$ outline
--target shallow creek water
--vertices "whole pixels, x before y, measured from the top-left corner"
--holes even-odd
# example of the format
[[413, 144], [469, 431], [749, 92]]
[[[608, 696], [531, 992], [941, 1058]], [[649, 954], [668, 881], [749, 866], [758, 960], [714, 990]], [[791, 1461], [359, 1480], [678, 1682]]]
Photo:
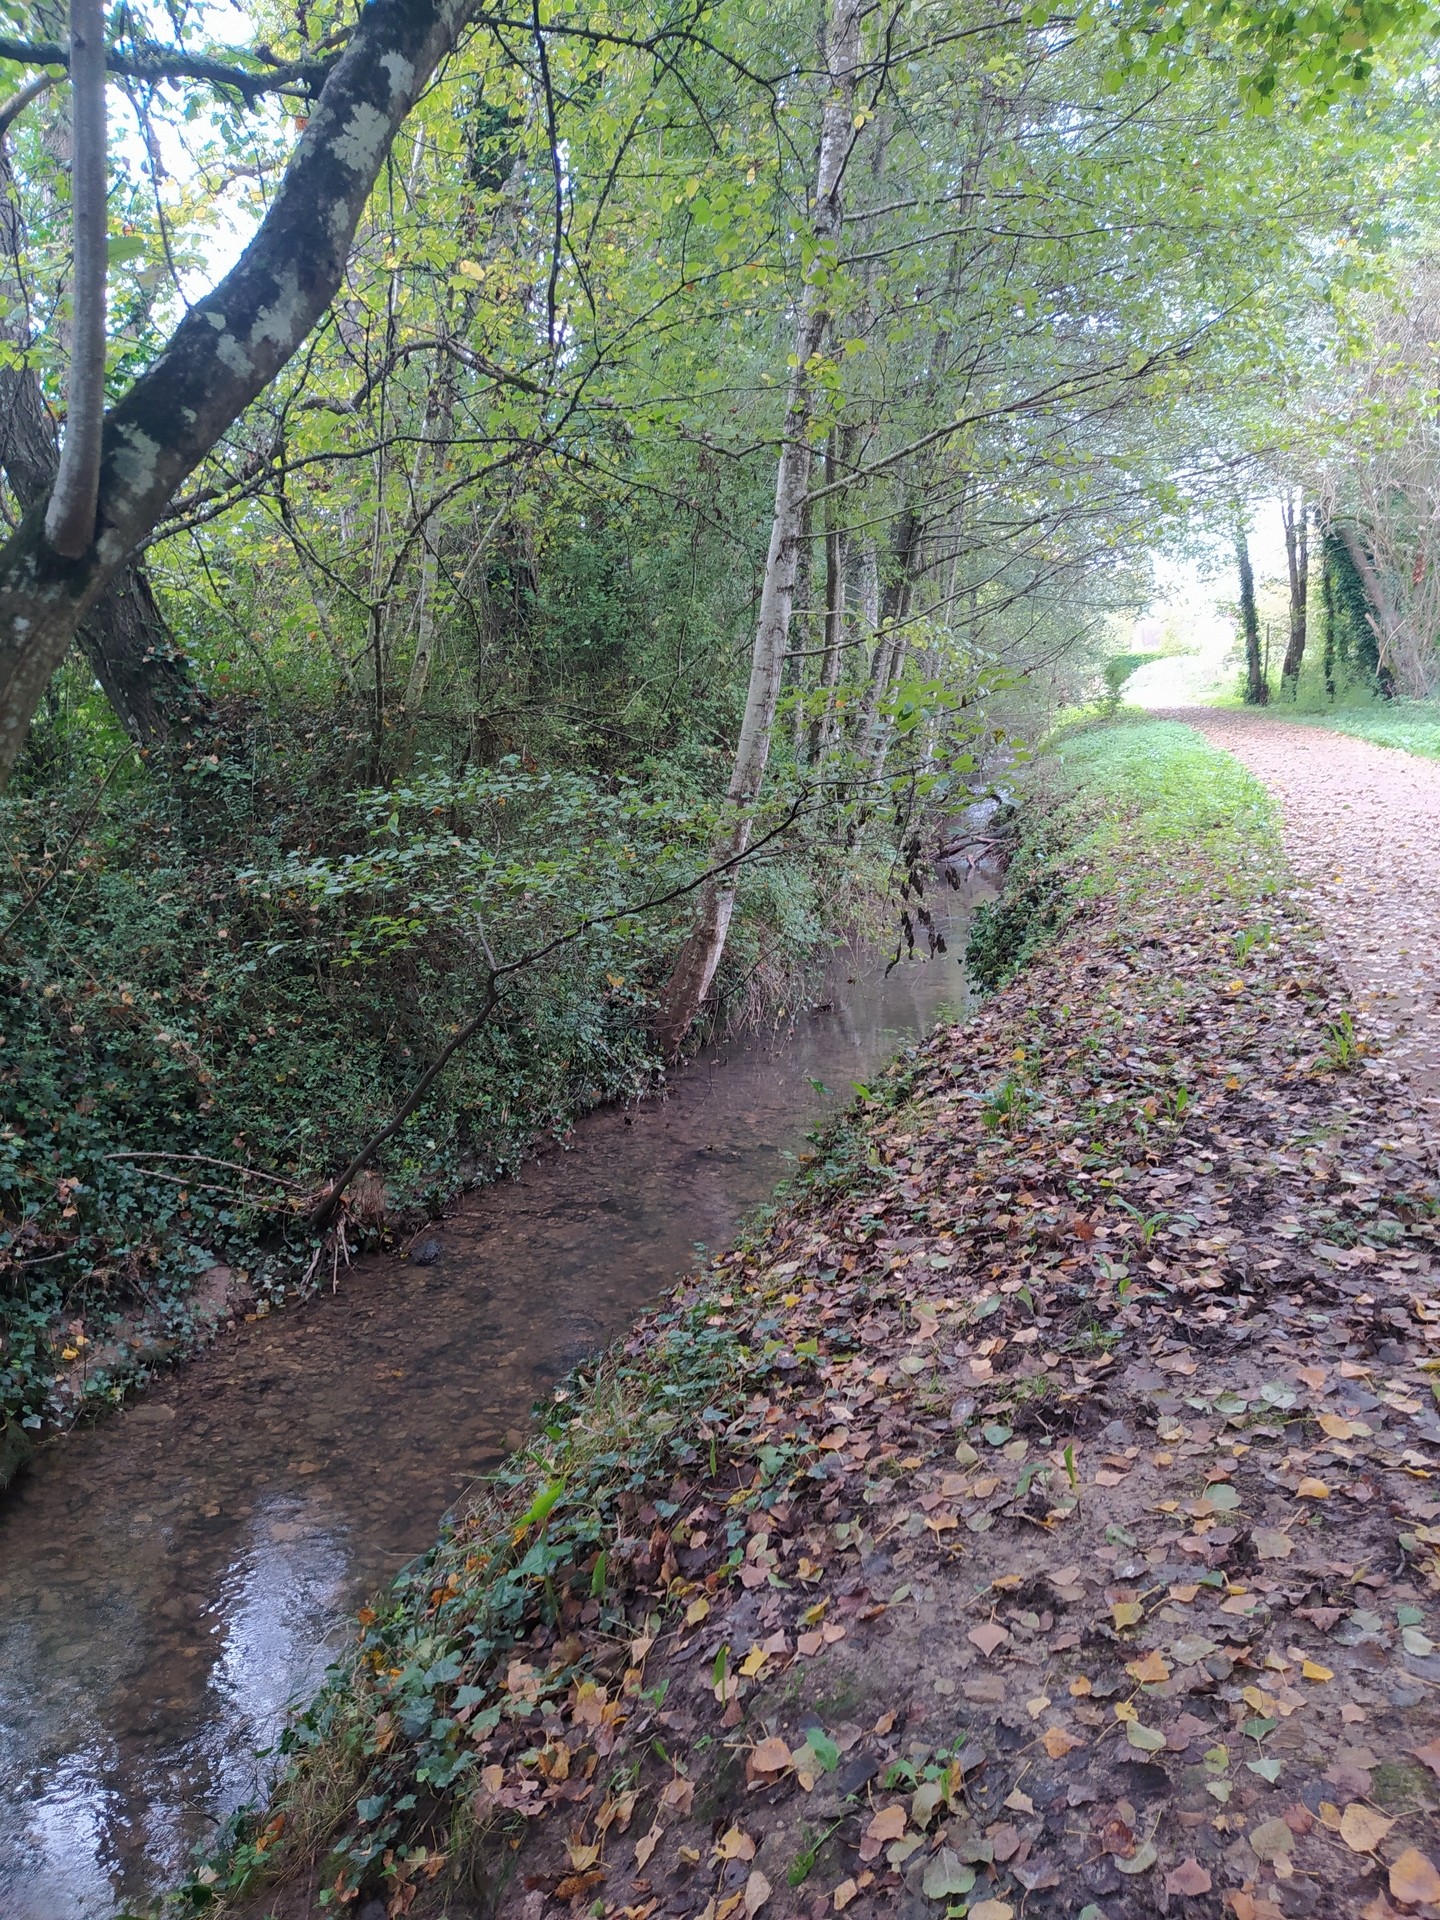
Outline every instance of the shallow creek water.
[[[306, 1307], [245, 1325], [119, 1415], [43, 1454], [0, 1501], [0, 1915], [5, 1920], [101, 1920], [170, 1880], [218, 1817], [255, 1793], [287, 1703], [311, 1691], [344, 1633], [344, 1616], [433, 1538], [440, 1515], [516, 1441], [532, 1400], [570, 1366], [611, 1339], [706, 1247], [718, 1248], [786, 1173], [808, 1130], [904, 1044], [965, 1006], [962, 912], [948, 928], [952, 956], [883, 973], [883, 960], [841, 950], [812, 1010], [784, 1030], [714, 1047], [677, 1075], [665, 1096], [588, 1115], [567, 1145], [527, 1166], [518, 1180], [479, 1192], [433, 1231], [442, 1249], [433, 1266], [367, 1259]], [[958, 901], [991, 891], [977, 882]]]

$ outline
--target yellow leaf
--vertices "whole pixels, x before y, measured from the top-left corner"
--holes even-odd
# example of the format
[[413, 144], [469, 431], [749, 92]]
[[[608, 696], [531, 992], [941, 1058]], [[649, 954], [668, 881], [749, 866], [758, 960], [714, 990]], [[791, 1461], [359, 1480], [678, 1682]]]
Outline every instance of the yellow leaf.
[[748, 1860], [755, 1858], [755, 1842], [736, 1826], [731, 1826], [715, 1845], [715, 1852], [718, 1858], [725, 1860], [741, 1859]]
[[1116, 1628], [1121, 1630], [1138, 1624], [1144, 1618], [1144, 1608], [1139, 1602], [1116, 1602], [1112, 1607], [1112, 1619]]
[[834, 1890], [832, 1897], [834, 1911], [842, 1911], [856, 1896], [859, 1890], [856, 1881], [852, 1878], [845, 1878]]
[[1329, 1499], [1329, 1490], [1325, 1483], [1315, 1478], [1307, 1476], [1301, 1480], [1296, 1491], [1296, 1497], [1312, 1499]]
[[751, 1649], [740, 1666], [739, 1671], [743, 1677], [753, 1677], [761, 1671], [770, 1656], [763, 1646], [758, 1645]]
[[1050, 1727], [1042, 1737], [1042, 1744], [1050, 1758], [1058, 1761], [1070, 1752], [1083, 1746], [1084, 1742], [1060, 1727]]
[[1334, 1678], [1333, 1671], [1314, 1661], [1307, 1659], [1302, 1662], [1301, 1672], [1304, 1678], [1314, 1682], [1327, 1682]]
[[1092, 1691], [1092, 1683], [1088, 1676], [1081, 1675], [1072, 1679], [1069, 1683], [1068, 1690], [1072, 1697], [1079, 1697], [1088, 1696]]
[[690, 1603], [685, 1615], [686, 1625], [695, 1626], [705, 1619], [710, 1611], [710, 1603], [708, 1599], [702, 1596]]
[[1127, 1671], [1140, 1684], [1154, 1684], [1163, 1683], [1171, 1677], [1171, 1669], [1160, 1650], [1152, 1650], [1141, 1659], [1128, 1664]]
[[1332, 1413], [1323, 1413], [1317, 1416], [1317, 1423], [1325, 1434], [1333, 1439], [1344, 1441], [1369, 1435], [1371, 1429], [1362, 1422], [1352, 1421]]
[[1408, 1848], [1389, 1868], [1389, 1889], [1394, 1897], [1408, 1904], [1431, 1904], [1440, 1902], [1440, 1874], [1428, 1857], [1414, 1848]]
[[1372, 1853], [1394, 1825], [1395, 1821], [1360, 1802], [1356, 1801], [1348, 1804], [1342, 1813], [1339, 1832], [1346, 1845], [1358, 1853]]

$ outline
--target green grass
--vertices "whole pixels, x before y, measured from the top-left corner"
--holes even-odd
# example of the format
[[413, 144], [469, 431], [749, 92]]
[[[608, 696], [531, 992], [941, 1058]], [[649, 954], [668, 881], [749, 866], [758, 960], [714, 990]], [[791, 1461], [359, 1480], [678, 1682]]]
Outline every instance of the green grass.
[[1009, 980], [1066, 921], [1078, 901], [1101, 894], [1128, 896], [1151, 889], [1171, 870], [1177, 848], [1235, 901], [1249, 903], [1273, 890], [1281, 860], [1275, 809], [1265, 789], [1235, 760], [1183, 724], [1127, 713], [1110, 720], [1081, 720], [1053, 733], [1038, 769], [1032, 798], [1020, 811], [1021, 834], [1000, 899], [980, 909], [973, 921], [965, 960], [976, 985], [991, 989]]
[[1346, 734], [1422, 757], [1440, 758], [1440, 701], [1396, 700], [1310, 712], [1297, 712], [1282, 706], [1275, 708], [1275, 716]]
[[1231, 756], [1210, 746], [1196, 731], [1179, 723], [1124, 715], [1114, 721], [1077, 729], [1054, 742], [1060, 804], [1065, 811], [1078, 806], [1096, 814], [1088, 832], [1072, 842], [1071, 854], [1093, 859], [1103, 871], [1095, 874], [1092, 885], [1111, 885], [1114, 852], [1123, 845], [1132, 858], [1137, 830], [1142, 842], [1158, 851], [1176, 840], [1203, 850], [1225, 867], [1239, 861], [1249, 867], [1258, 853], [1271, 859], [1278, 850], [1277, 818], [1269, 793]]

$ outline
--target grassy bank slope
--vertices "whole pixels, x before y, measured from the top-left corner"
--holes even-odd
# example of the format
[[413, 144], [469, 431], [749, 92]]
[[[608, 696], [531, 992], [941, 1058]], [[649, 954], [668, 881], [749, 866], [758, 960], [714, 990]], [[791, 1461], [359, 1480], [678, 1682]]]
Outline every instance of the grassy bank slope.
[[1026, 806], [1016, 882], [1042, 899], [1056, 934], [968, 1026], [940, 1031], [834, 1132], [807, 1181], [767, 1223], [554, 1400], [545, 1431], [357, 1629], [352, 1653], [288, 1741], [288, 1777], [174, 1904], [245, 1912], [679, 1916], [948, 1914], [1049, 1916], [1376, 1914], [1440, 1894], [1434, 1866], [1440, 1430], [1422, 1363], [1439, 1339], [1432, 1170], [1380, 1064], [1368, 1059], [1286, 899], [1263, 795], [1186, 729], [1154, 724], [1097, 729], [1067, 742]]

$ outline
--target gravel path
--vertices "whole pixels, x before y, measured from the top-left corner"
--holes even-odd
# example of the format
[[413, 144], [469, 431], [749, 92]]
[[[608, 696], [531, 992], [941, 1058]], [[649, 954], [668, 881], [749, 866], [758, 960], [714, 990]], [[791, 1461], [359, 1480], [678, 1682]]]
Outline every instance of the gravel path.
[[1323, 949], [1334, 961], [1349, 985], [1365, 1034], [1383, 1047], [1387, 1063], [1408, 1078], [1413, 1099], [1433, 1114], [1440, 1111], [1440, 763], [1318, 728], [1236, 710], [1178, 709], [1156, 716], [1184, 721], [1240, 760], [1273, 793], [1283, 810], [1283, 845], [1324, 933]]

